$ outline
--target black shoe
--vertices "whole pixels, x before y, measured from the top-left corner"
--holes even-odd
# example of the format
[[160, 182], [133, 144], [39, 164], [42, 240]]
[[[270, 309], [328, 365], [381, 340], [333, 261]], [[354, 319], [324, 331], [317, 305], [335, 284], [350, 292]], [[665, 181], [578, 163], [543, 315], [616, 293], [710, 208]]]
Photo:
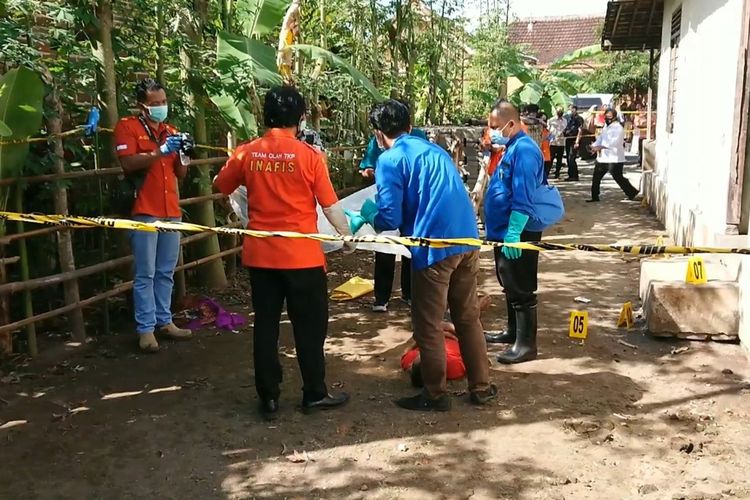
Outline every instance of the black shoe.
[[475, 391], [470, 392], [470, 402], [475, 405], [485, 405], [493, 401], [497, 398], [498, 390], [496, 384], [492, 384], [486, 389]]
[[340, 393], [335, 395], [328, 394], [327, 396], [317, 401], [309, 402], [302, 401], [302, 409], [303, 413], [310, 414], [320, 410], [329, 410], [338, 408], [346, 404], [350, 398], [348, 394], [344, 393]]
[[512, 347], [497, 357], [497, 361], [502, 364], [514, 364], [534, 360], [537, 356], [537, 346], [536, 342], [537, 328], [537, 310], [536, 305], [529, 307], [520, 307], [515, 309], [517, 328], [517, 336], [516, 341]]
[[637, 193], [631, 196], [628, 196], [628, 200], [631, 201], [638, 201], [637, 198], [639, 193]]
[[586, 200], [586, 203], [594, 203], [599, 202], [601, 201], [597, 198], [594, 198]]
[[486, 342], [489, 344], [513, 344], [516, 339], [516, 335], [514, 331], [500, 330], [502, 331], [489, 331], [484, 333]]
[[554, 179], [558, 179], [560, 178], [560, 174], [559, 173], [555, 173], [554, 175]]
[[411, 369], [410, 376], [412, 385], [417, 388], [423, 388], [424, 384], [421, 371], [421, 364], [418, 362], [414, 362]]
[[277, 416], [279, 409], [279, 405], [277, 400], [271, 399], [269, 400], [261, 401], [259, 408], [260, 413], [265, 420], [275, 420]]
[[579, 180], [579, 178], [573, 178], [569, 177], [564, 179], [564, 182], [578, 182]]
[[428, 398], [423, 392], [415, 396], [401, 399], [395, 401], [396, 405], [404, 409], [416, 411], [437, 412], [448, 412], [451, 408], [451, 398], [446, 394], [434, 399]]

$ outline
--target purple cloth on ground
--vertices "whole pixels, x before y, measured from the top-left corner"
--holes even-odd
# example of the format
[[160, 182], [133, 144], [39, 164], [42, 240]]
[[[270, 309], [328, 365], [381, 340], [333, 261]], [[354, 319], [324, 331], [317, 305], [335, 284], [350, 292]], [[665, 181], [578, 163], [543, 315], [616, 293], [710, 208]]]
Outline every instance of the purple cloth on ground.
[[[205, 305], [211, 309], [215, 315], [214, 324], [217, 328], [228, 330], [234, 330], [247, 324], [247, 319], [244, 315], [237, 313], [233, 313], [226, 310], [217, 302], [210, 298], [204, 297], [199, 301], [199, 312], [200, 306]], [[202, 324], [202, 318], [197, 318], [188, 323], [186, 327], [191, 330], [197, 330], [210, 324]]]

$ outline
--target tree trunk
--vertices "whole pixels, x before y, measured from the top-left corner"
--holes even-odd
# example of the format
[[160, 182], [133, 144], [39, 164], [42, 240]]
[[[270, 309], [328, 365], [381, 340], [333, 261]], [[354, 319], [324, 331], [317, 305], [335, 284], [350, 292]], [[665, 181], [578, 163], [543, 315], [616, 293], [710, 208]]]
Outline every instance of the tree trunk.
[[164, 5], [161, 1], [157, 2], [155, 39], [156, 47], [156, 80], [163, 85], [165, 84], [165, 69], [166, 61], [163, 32], [164, 28]]
[[373, 84], [377, 87], [379, 87], [381, 82], [380, 75], [380, 67], [378, 53], [378, 35], [380, 31], [377, 21], [377, 4], [376, 0], [370, 0], [370, 32], [372, 38], [371, 43], [371, 72]]
[[96, 4], [96, 15], [98, 22], [97, 39], [94, 54], [99, 62], [103, 85], [101, 98], [103, 107], [103, 126], [113, 128], [116, 124], [119, 118], [117, 102], [117, 78], [115, 70], [115, 58], [112, 40], [113, 18], [112, 4], [111, 0], [98, 0]]
[[[52, 138], [50, 142], [54, 173], [64, 173], [64, 152], [62, 139], [59, 135], [62, 131], [62, 122], [61, 118], [63, 111], [62, 105], [56, 91], [51, 73], [44, 67], [41, 71], [43, 79], [50, 89], [45, 99], [45, 122], [48, 133]], [[72, 237], [73, 231], [57, 231], [57, 238], [58, 252], [61, 272], [71, 272], [75, 270], [75, 259], [73, 251]], [[86, 336], [82, 309], [75, 309], [68, 315], [72, 339], [78, 342], [84, 342]], [[67, 189], [58, 185], [53, 192], [53, 201], [55, 214], [68, 215], [68, 206]], [[65, 305], [76, 304], [80, 302], [78, 282], [70, 279], [63, 284]]]
[[[206, 105], [207, 99], [201, 75], [202, 68], [200, 50], [203, 45], [203, 29], [206, 23], [208, 12], [207, 0], [193, 0], [193, 10], [195, 17], [193, 23], [187, 22], [184, 28], [191, 41], [191, 46], [181, 49], [184, 70], [183, 75], [187, 87], [186, 101], [193, 114], [194, 137], [197, 144], [208, 144], [208, 137], [206, 119]], [[228, 286], [222, 259], [217, 259], [196, 268], [200, 284], [212, 288], [220, 288]], [[209, 195], [213, 192], [209, 165], [208, 166], [190, 167], [188, 179], [195, 188], [195, 196]], [[191, 222], [212, 227], [216, 225], [213, 201], [208, 201], [190, 207], [189, 212]], [[192, 244], [195, 249], [197, 258], [207, 257], [220, 252], [218, 234]]]
[[410, 107], [412, 123], [416, 112], [414, 98], [414, 72], [417, 54], [416, 47], [416, 36], [414, 24], [414, 15], [412, 3], [407, 1], [406, 12], [404, 16], [405, 20], [407, 36], [406, 47], [407, 56], [406, 61], [406, 82], [404, 92], [406, 100]]

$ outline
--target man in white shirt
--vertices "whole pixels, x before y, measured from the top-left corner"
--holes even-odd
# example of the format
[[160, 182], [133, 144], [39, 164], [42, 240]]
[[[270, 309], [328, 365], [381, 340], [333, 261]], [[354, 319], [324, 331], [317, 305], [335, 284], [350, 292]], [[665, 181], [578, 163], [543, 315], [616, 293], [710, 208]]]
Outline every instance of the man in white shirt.
[[599, 198], [601, 181], [608, 171], [614, 179], [630, 200], [634, 200], [639, 191], [623, 176], [623, 169], [625, 160], [624, 129], [622, 125], [617, 119], [617, 112], [612, 109], [608, 109], [605, 114], [605, 125], [600, 135], [591, 147], [592, 151], [598, 154], [593, 175], [591, 192], [592, 198], [586, 202], [599, 202]]
[[550, 140], [552, 160], [556, 162], [555, 169], [555, 179], [559, 178], [562, 165], [562, 161], [565, 154], [565, 137], [564, 132], [567, 127], [568, 123], [567, 119], [564, 116], [563, 108], [559, 106], [556, 110], [556, 117], [550, 118], [548, 122], [548, 127], [550, 134]]

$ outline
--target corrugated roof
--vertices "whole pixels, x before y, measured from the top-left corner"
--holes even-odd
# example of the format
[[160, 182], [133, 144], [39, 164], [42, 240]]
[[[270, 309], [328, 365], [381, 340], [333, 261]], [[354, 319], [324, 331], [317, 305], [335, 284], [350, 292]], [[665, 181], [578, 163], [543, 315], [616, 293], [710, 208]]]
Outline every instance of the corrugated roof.
[[537, 58], [539, 65], [546, 65], [567, 54], [581, 48], [600, 43], [601, 28], [604, 22], [604, 16], [594, 17], [569, 17], [526, 19], [515, 21], [509, 26], [509, 38], [511, 43], [528, 47], [526, 53]]

